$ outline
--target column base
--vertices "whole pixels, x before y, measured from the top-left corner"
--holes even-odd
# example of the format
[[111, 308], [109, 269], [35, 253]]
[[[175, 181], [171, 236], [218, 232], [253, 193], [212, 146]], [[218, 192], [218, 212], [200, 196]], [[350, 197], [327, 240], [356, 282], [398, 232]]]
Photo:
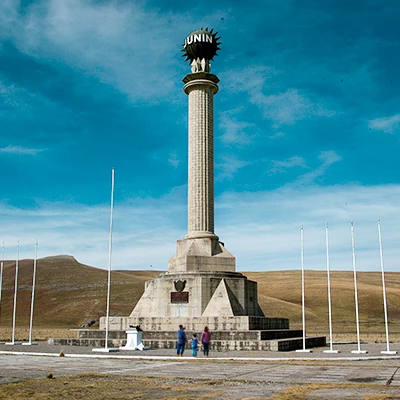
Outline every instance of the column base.
[[201, 239], [208, 238], [219, 241], [219, 237], [214, 234], [215, 233], [209, 232], [190, 232], [192, 233], [188, 233], [184, 238], [185, 239]]
[[[204, 237], [189, 237], [177, 241], [177, 249], [175, 254], [168, 262], [168, 273], [195, 272], [235, 272], [236, 268], [235, 263], [235, 257], [225, 248], [223, 243], [219, 242], [218, 237], [210, 233], [204, 232]], [[196, 232], [196, 235], [201, 234], [201, 232]]]

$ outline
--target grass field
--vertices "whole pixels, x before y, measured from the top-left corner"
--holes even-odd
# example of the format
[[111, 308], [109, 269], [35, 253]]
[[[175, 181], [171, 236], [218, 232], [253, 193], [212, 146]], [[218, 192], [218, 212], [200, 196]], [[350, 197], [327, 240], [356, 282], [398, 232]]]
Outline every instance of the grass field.
[[299, 384], [291, 384], [264, 382], [253, 382], [240, 380], [234, 381], [185, 378], [168, 378], [136, 377], [129, 375], [113, 375], [86, 374], [70, 377], [58, 377], [29, 380], [13, 383], [8, 383], [0, 385], [0, 399], [52, 399], [56, 398], [71, 399], [84, 398], [89, 400], [108, 399], [128, 399], [190, 400], [205, 399], [212, 400], [216, 399], [227, 400], [255, 400], [259, 399], [288, 400], [321, 399], [333, 398], [338, 399], [346, 398], [371, 400], [398, 399], [398, 391], [396, 387], [389, 387], [384, 385], [362, 384], [327, 384], [321, 383]]
[[[34, 317], [34, 340], [56, 337], [74, 336], [74, 332], [69, 331], [91, 320], [97, 320], [106, 313], [107, 271], [81, 264], [69, 255], [38, 259]], [[269, 271], [243, 273], [250, 279], [258, 282], [259, 302], [266, 316], [290, 318], [291, 328], [301, 328], [301, 271]], [[358, 272], [358, 287], [361, 335], [363, 341], [385, 341], [385, 336], [381, 274], [377, 272]], [[333, 341], [349, 341], [356, 340], [355, 312], [353, 278], [352, 272], [335, 271], [331, 273], [333, 324]], [[144, 291], [144, 282], [158, 276], [159, 271], [112, 271], [112, 278], [110, 315], [128, 315]], [[322, 271], [305, 271], [306, 326], [308, 334], [329, 334], [326, 273]], [[33, 260], [19, 260], [19, 270], [17, 312], [17, 327], [16, 340], [27, 339], [29, 323], [33, 264]], [[5, 261], [4, 270], [0, 323], [0, 339], [8, 340], [11, 334], [14, 287], [15, 261]], [[386, 273], [386, 280], [390, 336], [392, 341], [400, 342], [400, 273]]]
[[[301, 328], [301, 271], [273, 271], [269, 272], [252, 272], [246, 273], [247, 277], [258, 282], [259, 292], [259, 302], [266, 315], [273, 317], [284, 316], [290, 319], [292, 328]], [[364, 341], [386, 341], [385, 333], [381, 273], [375, 272], [357, 272], [357, 279], [361, 336]], [[332, 271], [331, 276], [331, 288], [333, 335], [334, 340], [356, 340], [355, 306], [353, 272], [347, 271]], [[329, 331], [327, 286], [326, 271], [305, 271], [305, 287], [306, 327], [308, 333], [328, 335]], [[385, 277], [387, 296], [390, 336], [393, 341], [400, 341], [400, 273], [386, 273]]]

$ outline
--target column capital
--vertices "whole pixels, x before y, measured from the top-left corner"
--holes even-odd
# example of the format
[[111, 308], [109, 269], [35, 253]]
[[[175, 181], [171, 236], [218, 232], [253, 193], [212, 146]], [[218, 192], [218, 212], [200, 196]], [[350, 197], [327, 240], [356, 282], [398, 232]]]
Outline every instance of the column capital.
[[218, 85], [219, 79], [216, 75], [204, 72], [197, 72], [199, 73], [194, 73], [186, 75], [183, 80], [185, 84], [183, 89], [187, 95], [195, 86], [209, 86], [213, 90], [213, 94], [216, 94], [218, 91]]
[[201, 79], [209, 80], [215, 83], [216, 84], [218, 84], [220, 80], [219, 79], [215, 74], [213, 74], [205, 72], [196, 72], [198, 73], [194, 73], [188, 74], [181, 80], [185, 83], [196, 80]]

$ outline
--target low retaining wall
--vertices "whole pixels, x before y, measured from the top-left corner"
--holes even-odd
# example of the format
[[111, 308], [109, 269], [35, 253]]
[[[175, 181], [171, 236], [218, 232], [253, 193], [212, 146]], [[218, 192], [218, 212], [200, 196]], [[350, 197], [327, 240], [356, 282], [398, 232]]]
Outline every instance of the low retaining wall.
[[[291, 351], [303, 348], [303, 338], [291, 338], [289, 339], [281, 339], [261, 341], [257, 340], [212, 340], [209, 348], [213, 351]], [[91, 339], [49, 339], [48, 343], [54, 345], [66, 346], [71, 345], [97, 347], [105, 347], [105, 339], [93, 338]], [[176, 340], [153, 340], [143, 339], [143, 344], [151, 349], [168, 349], [175, 350], [176, 346]], [[318, 347], [322, 347], [326, 346], [326, 337], [313, 337], [311, 338], [306, 338], [306, 348]], [[109, 339], [108, 343], [108, 347], [119, 347], [126, 345], [126, 339]], [[190, 350], [190, 344], [185, 347]]]
[[[173, 331], [177, 330], [180, 324], [184, 325], [187, 330], [198, 331], [202, 331], [205, 326], [208, 326], [211, 331], [227, 331], [231, 330], [240, 331], [289, 329], [289, 320], [285, 318], [274, 318], [247, 316], [236, 316], [234, 317], [150, 317], [146, 318], [138, 317], [109, 317], [109, 330], [126, 330], [131, 326], [135, 326], [139, 325], [145, 331]], [[100, 329], [106, 329], [106, 317], [100, 318]]]
[[[282, 330], [254, 331], [212, 331], [212, 339], [210, 348], [214, 351], [227, 351], [231, 350], [250, 351], [289, 351], [303, 348], [302, 330], [294, 330], [284, 329]], [[96, 330], [86, 329], [77, 331], [77, 338], [53, 339], [49, 339], [48, 343], [56, 345], [67, 345], [101, 347], [105, 347], [105, 330]], [[143, 344], [153, 349], [176, 349], [177, 331], [144, 331], [143, 336]], [[122, 330], [114, 331], [110, 330], [108, 336], [108, 347], [119, 347], [126, 345], [126, 332]], [[306, 347], [321, 347], [326, 346], [326, 336], [306, 337]], [[185, 332], [190, 340], [193, 333], [197, 333], [200, 339], [201, 331], [188, 331]], [[188, 344], [187, 348], [191, 348]]]

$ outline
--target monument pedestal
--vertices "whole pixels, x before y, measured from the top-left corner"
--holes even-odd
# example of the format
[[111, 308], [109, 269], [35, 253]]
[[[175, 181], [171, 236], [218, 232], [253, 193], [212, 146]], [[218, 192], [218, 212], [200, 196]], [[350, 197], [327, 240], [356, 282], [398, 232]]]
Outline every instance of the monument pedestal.
[[138, 328], [129, 328], [126, 332], [127, 338], [126, 345], [124, 346], [120, 346], [119, 349], [122, 350], [138, 350], [143, 351], [145, 348], [142, 342], [142, 336], [143, 332], [139, 330], [136, 329]]
[[243, 275], [239, 273], [223, 273], [200, 272], [196, 273], [168, 273], [162, 274], [152, 281], [146, 282], [145, 291], [130, 316], [139, 318], [162, 317], [190, 318], [195, 317], [223, 317], [246, 316], [264, 316], [257, 299], [257, 283], [249, 280]]
[[[144, 292], [129, 317], [109, 317], [109, 329], [114, 332], [122, 332], [132, 326], [140, 325], [144, 332], [144, 343], [153, 349], [160, 348], [174, 348], [178, 326], [185, 326], [187, 334], [194, 333], [200, 334], [206, 325], [212, 332], [213, 338], [212, 342], [213, 350], [251, 350], [288, 351], [303, 348], [302, 331], [289, 330], [289, 320], [285, 318], [266, 318], [258, 303], [257, 283], [249, 280], [242, 274], [235, 272], [235, 259], [215, 237], [187, 237], [178, 241], [176, 254], [169, 261], [168, 272], [160, 274], [156, 279], [146, 282]], [[306, 338], [306, 347], [324, 346], [326, 342], [325, 337]], [[105, 328], [106, 320], [103, 316], [100, 320], [100, 330]]]
[[[207, 320], [211, 318], [224, 320], [224, 326], [231, 317], [265, 317], [258, 303], [257, 283], [249, 280], [242, 274], [235, 272], [235, 259], [216, 238], [190, 238], [177, 241], [177, 252], [169, 261], [168, 272], [159, 275], [156, 279], [146, 282], [144, 293], [129, 317], [142, 319], [157, 318], [164, 318], [165, 323], [169, 325], [165, 318], [176, 321], [173, 330], [185, 319], [189, 320], [194, 318]], [[238, 322], [232, 319], [231, 329], [245, 329], [237, 326]], [[162, 330], [169, 329], [165, 327], [153, 328]]]

